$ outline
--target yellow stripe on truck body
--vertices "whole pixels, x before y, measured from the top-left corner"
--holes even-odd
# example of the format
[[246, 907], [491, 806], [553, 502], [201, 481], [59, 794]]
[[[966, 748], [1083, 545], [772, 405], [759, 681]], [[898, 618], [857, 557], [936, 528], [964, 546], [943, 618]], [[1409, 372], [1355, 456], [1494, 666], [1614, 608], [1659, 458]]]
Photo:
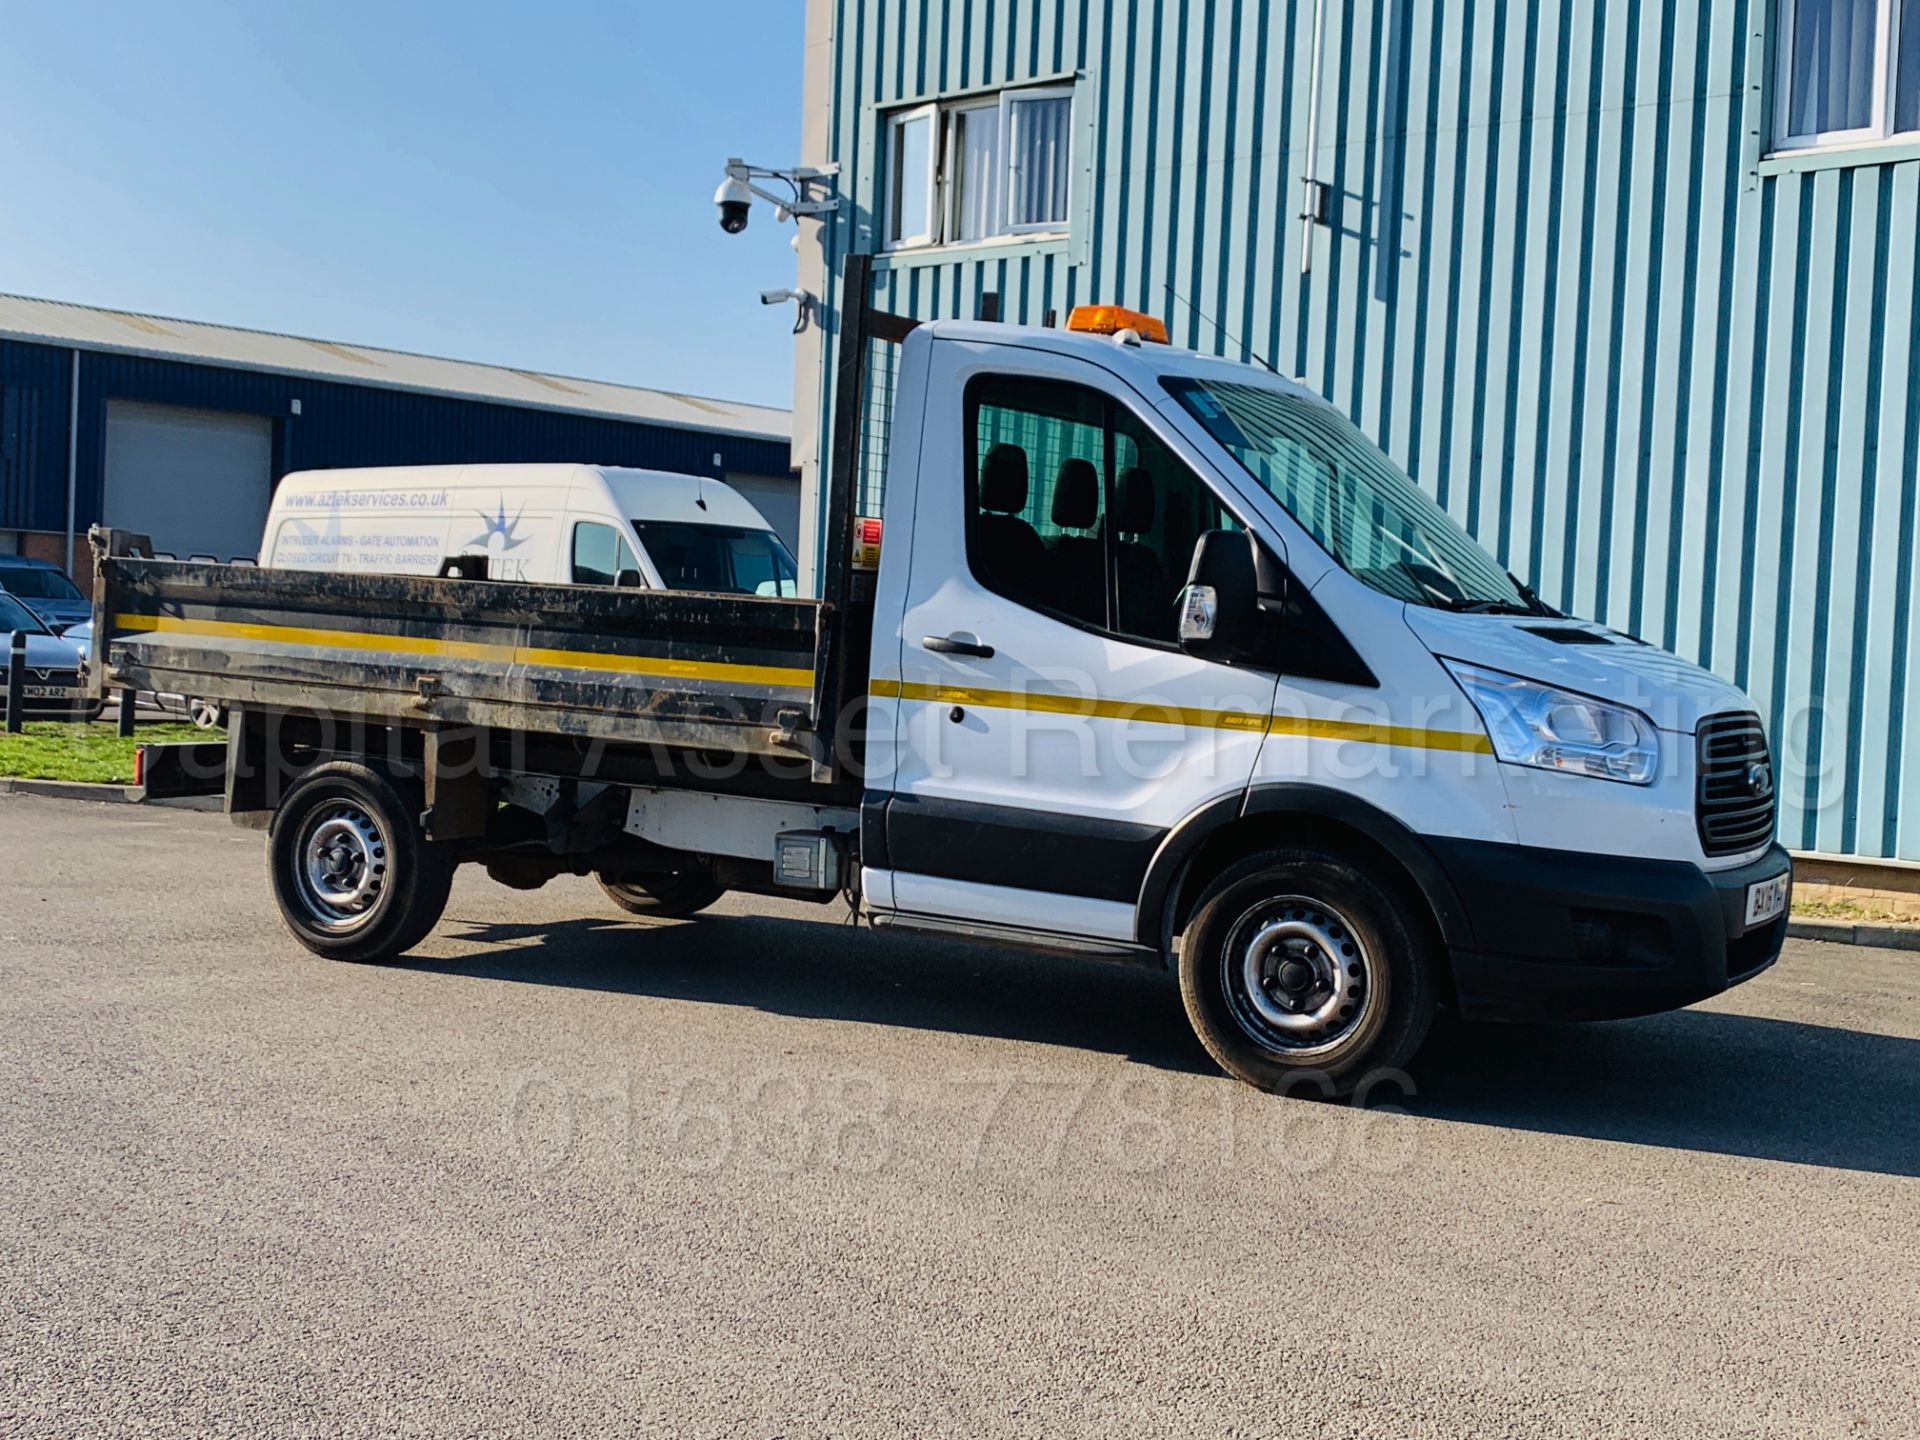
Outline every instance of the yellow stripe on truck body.
[[209, 639], [222, 639], [417, 656], [432, 659], [453, 659], [579, 669], [652, 678], [714, 681], [783, 689], [811, 690], [815, 674], [809, 669], [687, 660], [675, 658], [438, 639], [376, 632], [130, 614], [115, 615], [114, 630]]
[[911, 683], [879, 678], [870, 684], [870, 694], [877, 697], [1146, 723], [1264, 733], [1277, 736], [1351, 742], [1474, 754], [1492, 754], [1491, 742], [1484, 733], [1401, 726], [1381, 723], [1197, 708], [1143, 702], [1103, 700], [1097, 697]]

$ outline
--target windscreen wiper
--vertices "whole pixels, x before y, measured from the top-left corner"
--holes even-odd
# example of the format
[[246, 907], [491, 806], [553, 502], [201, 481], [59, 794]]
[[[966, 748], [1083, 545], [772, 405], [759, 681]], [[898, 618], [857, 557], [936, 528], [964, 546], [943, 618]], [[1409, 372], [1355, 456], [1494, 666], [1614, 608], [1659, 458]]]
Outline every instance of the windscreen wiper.
[[1531, 606], [1496, 600], [1476, 599], [1462, 596], [1439, 601], [1439, 607], [1453, 613], [1518, 615], [1532, 615], [1540, 613]]
[[1546, 603], [1532, 586], [1509, 571], [1507, 576], [1519, 592], [1529, 608], [1529, 612], [1544, 618], [1562, 619], [1564, 615]]

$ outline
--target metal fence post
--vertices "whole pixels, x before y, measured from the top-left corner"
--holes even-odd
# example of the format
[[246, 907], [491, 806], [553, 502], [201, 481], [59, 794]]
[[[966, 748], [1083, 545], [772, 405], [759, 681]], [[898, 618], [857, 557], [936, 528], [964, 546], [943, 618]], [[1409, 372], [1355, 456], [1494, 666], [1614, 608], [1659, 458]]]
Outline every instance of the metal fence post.
[[23, 727], [24, 713], [27, 631], [16, 630], [12, 632], [8, 662], [5, 713], [5, 728], [8, 733], [20, 733]]
[[135, 732], [135, 712], [136, 692], [130, 688], [123, 688], [120, 692], [118, 714], [118, 735], [122, 738], [131, 738]]

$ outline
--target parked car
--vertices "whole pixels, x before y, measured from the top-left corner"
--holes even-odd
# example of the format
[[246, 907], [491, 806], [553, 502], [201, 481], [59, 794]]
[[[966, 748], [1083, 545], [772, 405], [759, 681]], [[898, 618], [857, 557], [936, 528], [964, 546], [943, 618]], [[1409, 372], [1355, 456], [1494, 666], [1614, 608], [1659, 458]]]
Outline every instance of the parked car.
[[10, 657], [15, 632], [26, 633], [26, 668], [23, 694], [25, 715], [34, 719], [90, 720], [99, 714], [102, 703], [88, 699], [81, 680], [81, 654], [64, 637], [54, 634], [38, 616], [10, 594], [0, 593], [0, 698], [5, 695], [10, 679]]
[[0, 593], [9, 594], [22, 603], [53, 631], [57, 632], [90, 619], [91, 603], [58, 566], [46, 561], [22, 556], [0, 555]]
[[[136, 693], [136, 702], [158, 709], [183, 716], [198, 728], [211, 729], [224, 727], [227, 720], [227, 707], [216, 702], [176, 694], [141, 691]], [[79, 654], [83, 668], [92, 646], [93, 624], [90, 619], [63, 632], [59, 638], [73, 646]], [[92, 708], [96, 718], [104, 707], [103, 701]]]

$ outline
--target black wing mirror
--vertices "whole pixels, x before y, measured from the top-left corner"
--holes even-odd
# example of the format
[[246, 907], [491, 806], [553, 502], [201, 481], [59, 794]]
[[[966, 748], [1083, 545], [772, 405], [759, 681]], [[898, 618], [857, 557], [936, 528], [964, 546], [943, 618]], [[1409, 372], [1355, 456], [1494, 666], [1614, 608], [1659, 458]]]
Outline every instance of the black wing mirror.
[[1196, 545], [1187, 583], [1179, 598], [1179, 638], [1183, 650], [1202, 658], [1228, 660], [1251, 654], [1259, 620], [1258, 578], [1251, 534], [1244, 532], [1213, 530], [1202, 533]]

